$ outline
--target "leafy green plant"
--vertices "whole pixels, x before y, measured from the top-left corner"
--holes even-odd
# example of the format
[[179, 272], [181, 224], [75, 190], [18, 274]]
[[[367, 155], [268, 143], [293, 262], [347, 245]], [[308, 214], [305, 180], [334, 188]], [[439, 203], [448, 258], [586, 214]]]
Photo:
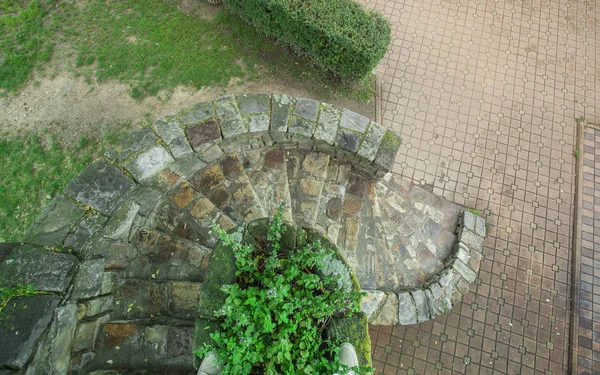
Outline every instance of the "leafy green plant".
[[574, 149], [573, 153], [575, 158], [578, 159], [579, 159], [580, 155], [580, 150], [578, 149]]
[[21, 296], [29, 296], [37, 294], [37, 290], [35, 288], [33, 284], [25, 285], [20, 284], [16, 287], [12, 288], [8, 288], [0, 287], [0, 314], [6, 306], [10, 299]]
[[[238, 242], [222, 229], [215, 227], [223, 244], [231, 248], [235, 255], [237, 283], [221, 287], [227, 295], [225, 304], [216, 312], [216, 316], [222, 319], [222, 330], [210, 335], [216, 344], [199, 349], [196, 354], [201, 358], [212, 350], [216, 350], [223, 363], [223, 374], [332, 374], [345, 368], [340, 364], [336, 354], [340, 343], [336, 340], [323, 339], [323, 331], [334, 315], [359, 313], [361, 293], [354, 291], [343, 291], [336, 286], [339, 276], [324, 276], [319, 272], [325, 257], [333, 255], [333, 250], [319, 240], [288, 251], [281, 250], [282, 234], [286, 228], [282, 222], [282, 205], [276, 213], [268, 229], [266, 249], [260, 249]], [[354, 368], [357, 374], [367, 373], [371, 368]]]

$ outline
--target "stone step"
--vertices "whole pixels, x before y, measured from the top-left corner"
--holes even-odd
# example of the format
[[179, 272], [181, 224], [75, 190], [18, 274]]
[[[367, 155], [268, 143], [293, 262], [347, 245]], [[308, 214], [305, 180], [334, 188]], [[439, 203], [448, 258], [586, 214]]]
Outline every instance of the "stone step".
[[329, 169], [330, 155], [325, 153], [317, 152], [312, 152], [299, 149], [286, 150], [286, 163], [291, 196], [291, 201], [290, 203], [294, 217], [294, 221], [298, 226], [303, 227], [313, 228], [317, 219], [320, 201], [322, 196]]
[[115, 320], [103, 325], [98, 335], [95, 357], [81, 373], [112, 374], [143, 374], [147, 373], [176, 374], [195, 374], [193, 363], [194, 357], [192, 350], [192, 344], [194, 329], [194, 321], [166, 320], [162, 322], [151, 322], [143, 320], [120, 321]]
[[253, 188], [252, 184], [244, 170], [243, 164], [237, 154], [233, 153], [225, 155], [211, 163], [205, 168], [192, 176], [189, 181], [192, 186], [199, 191], [218, 208], [234, 221], [235, 223], [240, 224], [244, 222], [248, 223], [267, 216], [259, 198]]
[[259, 149], [249, 149], [239, 156], [243, 164], [245, 172], [249, 179], [253, 188], [268, 216], [272, 216], [275, 211], [282, 202], [286, 202], [287, 206], [284, 210], [284, 220], [288, 221], [292, 221], [293, 216], [292, 209], [290, 204], [291, 200], [290, 186], [287, 171], [285, 149], [281, 148], [275, 148], [266, 152]]

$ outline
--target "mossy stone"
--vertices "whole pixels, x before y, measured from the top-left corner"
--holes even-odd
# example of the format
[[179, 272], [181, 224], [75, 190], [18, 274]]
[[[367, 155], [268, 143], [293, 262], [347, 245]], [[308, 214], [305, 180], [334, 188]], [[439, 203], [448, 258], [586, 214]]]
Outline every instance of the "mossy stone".
[[360, 366], [371, 366], [371, 343], [368, 328], [368, 320], [366, 315], [362, 312], [349, 316], [345, 316], [333, 319], [326, 329], [326, 337], [332, 339], [339, 339], [343, 342], [347, 342], [353, 345], [357, 354]]
[[215, 347], [215, 341], [211, 338], [211, 334], [220, 330], [220, 323], [206, 319], [200, 318], [195, 321], [194, 333], [192, 345], [194, 358], [194, 367], [198, 368], [203, 358], [199, 358], [196, 354], [196, 351], [200, 349], [206, 345]]

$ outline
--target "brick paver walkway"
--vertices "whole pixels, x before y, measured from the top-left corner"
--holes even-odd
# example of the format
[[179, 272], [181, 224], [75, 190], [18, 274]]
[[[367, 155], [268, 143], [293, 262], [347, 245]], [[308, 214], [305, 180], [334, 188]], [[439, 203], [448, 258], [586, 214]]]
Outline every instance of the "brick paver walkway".
[[583, 158], [583, 171], [582, 185], [579, 190], [582, 195], [581, 218], [581, 244], [579, 278], [579, 311], [577, 343], [577, 374], [600, 374], [600, 221], [600, 128], [588, 127], [584, 131], [583, 148], [580, 152]]
[[597, 40], [599, 11], [595, 1], [406, 0], [362, 0], [367, 6], [383, 12], [393, 22], [393, 39], [390, 51], [377, 70], [383, 81], [383, 125], [401, 133], [405, 139], [394, 171], [455, 202], [478, 209], [491, 225], [479, 278], [464, 299], [451, 313], [424, 324], [404, 327], [371, 327], [376, 374], [568, 374], [570, 294], [570, 269], [573, 226], [576, 116], [597, 122], [600, 94], [598, 87]]

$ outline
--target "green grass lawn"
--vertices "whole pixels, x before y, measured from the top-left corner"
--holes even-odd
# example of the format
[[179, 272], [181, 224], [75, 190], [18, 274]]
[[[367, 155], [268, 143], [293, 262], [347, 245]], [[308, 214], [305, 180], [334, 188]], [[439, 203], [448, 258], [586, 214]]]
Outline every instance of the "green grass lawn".
[[63, 145], [55, 140], [51, 134], [45, 133], [41, 135], [32, 134], [16, 137], [7, 137], [3, 136], [0, 140], [0, 194], [0, 242], [20, 241], [43, 207], [63, 189], [70, 180], [90, 162], [101, 156], [105, 148], [115, 143], [118, 136], [113, 134], [93, 141], [83, 137], [73, 144], [69, 145]]

